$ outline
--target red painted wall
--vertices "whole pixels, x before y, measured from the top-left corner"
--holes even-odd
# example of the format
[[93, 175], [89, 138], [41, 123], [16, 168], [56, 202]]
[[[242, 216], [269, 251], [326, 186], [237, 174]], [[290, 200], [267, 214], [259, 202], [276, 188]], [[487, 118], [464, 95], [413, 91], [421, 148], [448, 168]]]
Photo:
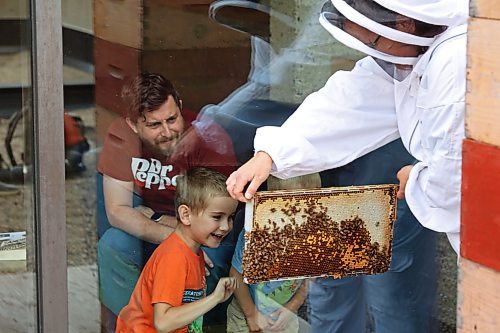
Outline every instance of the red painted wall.
[[461, 239], [461, 255], [473, 261], [480, 263], [496, 270], [500, 270], [500, 148], [468, 139], [464, 141], [463, 152], [462, 210]]

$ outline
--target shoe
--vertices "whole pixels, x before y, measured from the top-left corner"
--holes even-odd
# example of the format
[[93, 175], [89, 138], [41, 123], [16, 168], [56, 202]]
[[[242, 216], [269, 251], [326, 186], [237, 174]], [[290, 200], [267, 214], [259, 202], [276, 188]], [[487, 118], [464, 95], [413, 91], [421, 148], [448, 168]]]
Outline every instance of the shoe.
[[26, 175], [27, 169], [26, 171], [24, 165], [15, 165], [17, 166], [10, 167], [0, 168], [0, 183], [4, 184], [7, 186], [15, 186], [14, 184], [18, 185], [24, 183], [24, 180]]
[[75, 146], [69, 149], [66, 149], [65, 154], [65, 169], [68, 175], [69, 174], [78, 173], [82, 172], [86, 170], [86, 168], [83, 162], [83, 153], [81, 149], [77, 146]]
[[20, 193], [20, 189], [17, 186], [5, 183], [0, 181], [0, 196], [2, 196], [15, 195]]

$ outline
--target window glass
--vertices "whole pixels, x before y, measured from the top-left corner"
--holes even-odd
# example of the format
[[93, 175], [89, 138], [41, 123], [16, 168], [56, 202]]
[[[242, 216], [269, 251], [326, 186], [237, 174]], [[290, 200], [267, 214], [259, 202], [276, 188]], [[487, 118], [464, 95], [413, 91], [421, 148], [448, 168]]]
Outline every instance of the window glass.
[[66, 208], [67, 263], [69, 328], [69, 332], [100, 332], [100, 317], [96, 257], [97, 230], [95, 222], [96, 192], [95, 176], [96, 154], [96, 128], [94, 96], [93, 24], [92, 1], [70, 1], [61, 1], [62, 9], [63, 64], [64, 98], [64, 132], [65, 136]]
[[31, 171], [32, 159], [32, 125], [31, 46], [29, 1], [2, 1], [0, 5], [0, 83], [0, 135], [2, 143], [0, 147], [0, 263], [0, 302], [2, 309], [0, 316], [0, 330], [7, 332], [35, 332], [37, 327], [36, 320], [36, 290], [33, 212], [33, 199]]
[[[135, 1], [95, 1], [93, 9], [93, 29], [83, 29], [64, 18], [66, 37], [73, 30], [93, 35], [93, 68], [74, 61], [83, 42], [74, 36], [64, 40], [66, 46], [78, 39], [72, 48], [65, 47], [65, 63], [73, 69], [94, 68], [95, 105], [66, 106], [70, 114], [81, 117], [85, 125], [88, 147], [81, 151], [83, 168], [67, 181], [78, 189], [73, 200], [68, 189], [68, 231], [69, 271], [83, 269], [93, 285], [92, 294], [87, 294], [97, 305], [102, 329], [112, 333], [121, 310], [122, 325], [137, 325], [131, 318], [138, 311], [137, 300], [151, 307], [151, 296], [161, 304], [165, 294], [153, 290], [156, 271], [144, 268], [154, 250], [178, 225], [173, 197], [183, 171], [203, 165], [228, 175], [254, 155], [254, 137], [258, 127], [281, 126], [301, 105], [302, 114], [318, 117], [337, 113], [315, 129], [318, 133], [337, 130], [343, 139], [352, 135], [348, 121], [342, 117], [343, 112], [362, 112], [357, 125], [371, 122], [370, 112], [391, 112], [384, 108], [394, 96], [385, 63], [371, 59], [360, 61], [355, 72], [350, 72], [363, 55], [338, 43], [318, 22], [321, 5], [314, 1], [263, 0], [259, 1], [232, 0], [146, 1], [139, 6]], [[332, 330], [325, 318], [341, 317], [346, 324], [345, 331], [377, 330], [384, 326], [387, 331], [403, 331], [409, 326], [418, 331], [455, 331], [456, 258], [445, 237], [423, 228], [411, 214], [405, 202], [399, 201], [394, 231], [390, 272], [382, 275], [310, 280], [307, 291], [301, 283], [265, 284], [248, 288], [247, 298], [237, 295], [205, 313], [202, 324], [207, 332], [233, 331], [241, 325], [273, 325], [292, 310], [290, 325], [297, 325], [301, 331], [326, 325], [324, 331]], [[416, 162], [397, 139], [359, 158], [343, 163], [340, 168], [322, 171], [319, 175], [322, 187], [398, 183], [395, 174], [402, 166]], [[240, 275], [244, 215], [241, 209], [235, 216], [232, 230], [216, 248], [201, 247], [213, 264], [205, 284], [207, 294], [212, 293], [221, 277]], [[313, 154], [312, 143], [300, 141], [301, 127], [296, 124], [293, 131], [267, 137], [268, 145], [300, 147], [302, 155]], [[197, 286], [183, 286], [180, 295], [193, 302]], [[179, 266], [166, 263], [161, 269], [176, 276], [186, 274]], [[262, 315], [260, 324], [245, 305], [254, 303]], [[284, 188], [291, 185], [278, 181], [276, 185], [263, 184], [261, 190]], [[166, 294], [177, 286], [176, 282], [164, 284]], [[65, 78], [65, 98], [69, 98], [69, 81]], [[138, 280], [141, 288], [129, 302]], [[305, 187], [317, 187], [317, 176]], [[144, 316], [152, 323], [151, 308]], [[302, 115], [305, 128], [311, 118]], [[92, 195], [96, 195], [96, 208], [92, 208]]]

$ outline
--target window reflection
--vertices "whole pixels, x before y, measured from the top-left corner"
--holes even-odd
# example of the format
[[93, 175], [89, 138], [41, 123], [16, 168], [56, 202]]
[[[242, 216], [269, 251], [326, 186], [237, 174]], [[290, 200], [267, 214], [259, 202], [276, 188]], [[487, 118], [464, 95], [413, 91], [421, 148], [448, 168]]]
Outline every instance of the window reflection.
[[[96, 146], [104, 151], [98, 159], [108, 158], [128, 170], [132, 162], [121, 162], [122, 153], [115, 157], [108, 152], [106, 141], [122, 139], [123, 128], [133, 135], [146, 134], [137, 121], [127, 124], [128, 109], [131, 104], [122, 98], [122, 90], [140, 73], [147, 72], [162, 75], [173, 83], [182, 98], [182, 112], [192, 117], [184, 116], [187, 129], [181, 147], [189, 149], [189, 133], [212, 143], [216, 149], [227, 145], [220, 138], [220, 129], [229, 138], [237, 164], [242, 164], [253, 155], [253, 137], [257, 128], [263, 126], [279, 126], [293, 113], [309, 94], [321, 88], [332, 74], [339, 70], [350, 70], [361, 56], [335, 42], [318, 23], [319, 6], [313, 2], [247, 1], [246, 1], [145, 2], [144, 9], [106, 1], [97, 3], [94, 14], [96, 99]], [[392, 270], [405, 273], [407, 277], [374, 277], [316, 281], [311, 288], [309, 299], [302, 308], [301, 318], [320, 325], [323, 315], [332, 315], [334, 308], [342, 308], [346, 305], [321, 296], [336, 289], [340, 295], [361, 295], [354, 302], [360, 304], [346, 317], [348, 321], [362, 326], [379, 325], [379, 321], [386, 322], [392, 317], [390, 309], [378, 314], [375, 308], [391, 308], [375, 300], [383, 299], [390, 303], [395, 312], [404, 306], [385, 296], [398, 283], [403, 284], [401, 294], [393, 299], [404, 299], [403, 293], [422, 295], [410, 318], [417, 328], [454, 326], [454, 284], [438, 284], [436, 258], [446, 258], [450, 263], [455, 260], [446, 244], [436, 253], [436, 235], [419, 227], [403, 202], [399, 209], [400, 222], [396, 224], [393, 263]], [[98, 168], [96, 184], [97, 202], [98, 253], [97, 257], [102, 327], [112, 332], [118, 313], [128, 301], [143, 266], [153, 248], [166, 235], [159, 231], [152, 234], [157, 237], [146, 237], [148, 226], [158, 227], [156, 220], [174, 220], [172, 210], [158, 208], [146, 197], [133, 174], [122, 178]], [[396, 165], [411, 160], [399, 142], [394, 142], [339, 169], [321, 173], [323, 186], [341, 186], [397, 181], [389, 176], [395, 174]], [[143, 226], [123, 227], [110, 209], [110, 198], [106, 198], [110, 177], [114, 179], [120, 193], [126, 193], [127, 217], [131, 220], [144, 220]], [[139, 142], [136, 157], [142, 159], [134, 165], [150, 182], [163, 181], [159, 173], [156, 178], [150, 171], [169, 169], [173, 164], [147, 155], [144, 163], [144, 145]], [[214, 252], [221, 253], [223, 264], [221, 270], [212, 269], [212, 279], [227, 275], [241, 223], [227, 240], [227, 246]], [[227, 318], [224, 306], [205, 315], [207, 330], [224, 330]], [[436, 288], [450, 300], [437, 304]], [[387, 174], [372, 175], [372, 170], [386, 168]], [[369, 302], [370, 316], [365, 315], [364, 302]], [[175, 186], [170, 175], [163, 185]], [[449, 318], [444, 317], [445, 309], [452, 309]], [[306, 311], [317, 311], [308, 317]], [[374, 291], [382, 291], [374, 296]]]
[[32, 180], [28, 178], [23, 166], [30, 165], [31, 149], [31, 130], [32, 126], [31, 115], [31, 78], [29, 22], [30, 16], [27, 1], [5, 1], [0, 4], [0, 70], [0, 198], [0, 282], [2, 286], [0, 293], [0, 303], [2, 310], [0, 316], [0, 330], [16, 332], [34, 332], [36, 328], [36, 302], [34, 266], [34, 248], [32, 216]]
[[95, 224], [95, 172], [97, 156], [96, 147], [96, 112], [94, 100], [93, 18], [92, 1], [61, 1], [62, 11], [63, 55], [64, 115], [66, 190], [66, 221], [69, 324], [69, 332], [100, 332], [99, 298], [97, 279], [97, 253], [96, 249], [97, 235]]
[[[210, 152], [216, 157], [181, 160], [182, 168], [196, 164], [214, 167], [213, 161], [229, 161], [223, 168], [226, 175], [254, 155], [253, 139], [256, 129], [262, 126], [279, 126], [295, 111], [308, 95], [320, 89], [335, 71], [351, 70], [361, 55], [335, 42], [318, 23], [319, 5], [312, 1], [249, 1], [241, 0], [145, 1], [139, 6], [135, 1], [100, 1], [61, 1], [63, 11], [66, 186], [70, 331], [112, 331], [118, 314], [128, 301], [143, 266], [161, 236], [146, 244], [145, 229], [123, 230], [109, 221], [111, 214], [105, 207], [105, 178], [98, 166], [102, 151], [111, 163], [127, 169], [132, 163], [119, 164], [123, 155], [106, 154], [105, 141], [117, 120], [136, 135], [125, 119], [130, 103], [122, 99], [122, 90], [137, 74], [145, 72], [160, 74], [171, 80], [180, 93], [185, 127], [175, 153]], [[0, 251], [0, 277], [1, 331], [27, 332], [36, 330], [36, 304], [34, 271], [33, 202], [31, 171], [32, 159], [31, 43], [28, 1], [7, 1], [0, 3], [0, 74]], [[406, 325], [414, 322], [421, 330], [424, 324], [439, 332], [455, 331], [456, 257], [443, 237], [419, 229], [403, 202], [399, 208], [400, 221], [396, 224], [392, 269], [407, 276], [402, 278], [371, 277], [312, 281], [307, 296], [296, 309], [301, 332], [323, 323], [325, 316], [339, 315], [348, 322], [371, 327], [390, 322], [393, 312], [406, 307], [391, 301], [388, 285], [408, 294], [422, 293]], [[341, 168], [320, 173], [323, 187], [395, 181], [377, 170], [389, 170], [410, 159], [399, 142], [394, 142]], [[145, 196], [135, 177], [132, 186], [127, 185], [129, 206], [135, 210], [126, 217], [134, 222], [144, 218], [153, 225], [170, 220], [175, 227], [172, 197], [159, 199], [168, 209], [154, 203], [158, 198]], [[243, 225], [243, 210], [236, 215], [234, 230], [217, 250], [205, 250], [215, 265], [208, 280], [208, 292], [212, 291], [220, 277], [229, 275]], [[139, 145], [135, 167], [152, 183], [175, 189], [175, 177], [163, 177], [162, 172], [169, 173], [173, 163], [155, 164], [158, 159], [145, 155], [145, 148]], [[235, 311], [225, 312], [234, 299], [205, 314], [205, 331], [224, 332]], [[368, 317], [362, 304], [347, 316], [334, 309], [345, 309], [345, 302], [336, 303], [324, 295], [352, 297], [365, 293], [353, 303], [369, 303]], [[260, 294], [252, 299], [253, 304], [271, 302]]]

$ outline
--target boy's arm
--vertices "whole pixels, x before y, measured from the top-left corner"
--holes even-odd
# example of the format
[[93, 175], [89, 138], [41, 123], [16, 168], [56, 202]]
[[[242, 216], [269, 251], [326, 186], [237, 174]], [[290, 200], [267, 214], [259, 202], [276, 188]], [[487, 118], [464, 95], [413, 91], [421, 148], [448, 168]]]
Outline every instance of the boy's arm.
[[193, 302], [174, 307], [166, 303], [154, 303], [154, 326], [159, 333], [175, 330], [187, 325], [210, 310], [218, 304], [227, 300], [237, 286], [237, 281], [233, 278], [221, 278], [218, 283], [216, 288], [213, 293], [208, 296]]
[[303, 280], [301, 286], [300, 286], [292, 297], [284, 306], [285, 307], [289, 310], [296, 313], [298, 310], [303, 304], [304, 303], [308, 293], [308, 280]]
[[234, 291], [234, 295], [238, 301], [239, 304], [243, 312], [247, 318], [255, 315], [256, 307], [252, 299], [248, 288], [244, 282], [241, 274], [231, 265], [229, 276], [234, 277], [239, 283], [240, 287]]
[[257, 309], [252, 299], [248, 288], [244, 282], [241, 274], [232, 266], [231, 266], [229, 274], [230, 276], [235, 278], [239, 283], [239, 287], [235, 289], [234, 294], [245, 316], [247, 323], [250, 332], [256, 332], [260, 331], [267, 326], [267, 322], [265, 319]]
[[174, 307], [166, 303], [154, 303], [154, 326], [159, 333], [172, 331], [187, 325], [195, 320], [214, 307], [219, 303], [213, 294], [199, 300], [179, 306]]

